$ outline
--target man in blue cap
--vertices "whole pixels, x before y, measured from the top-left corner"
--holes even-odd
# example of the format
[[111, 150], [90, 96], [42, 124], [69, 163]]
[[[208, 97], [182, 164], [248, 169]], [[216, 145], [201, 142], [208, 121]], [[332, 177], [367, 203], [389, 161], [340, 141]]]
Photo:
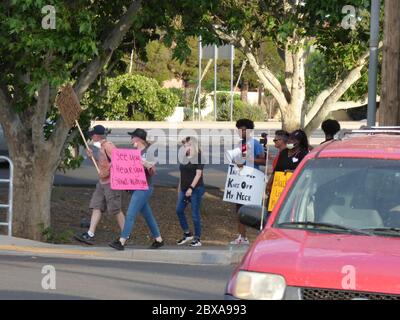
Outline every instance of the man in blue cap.
[[[125, 221], [124, 215], [121, 209], [122, 205], [122, 198], [121, 191], [111, 189], [110, 180], [111, 157], [112, 151], [115, 147], [114, 144], [106, 139], [107, 133], [107, 129], [101, 125], [96, 125], [92, 130], [88, 132], [88, 135], [99, 148], [98, 158], [96, 159], [99, 169], [99, 182], [97, 183], [95, 192], [94, 192], [90, 202], [90, 208], [92, 211], [91, 223], [88, 231], [79, 235], [75, 235], [75, 239], [81, 242], [92, 245], [94, 244], [95, 237], [95, 233], [97, 226], [100, 221], [102, 213], [106, 211], [110, 214], [116, 217], [119, 227], [123, 229]], [[88, 157], [93, 157], [93, 151], [89, 148], [86, 152]]]

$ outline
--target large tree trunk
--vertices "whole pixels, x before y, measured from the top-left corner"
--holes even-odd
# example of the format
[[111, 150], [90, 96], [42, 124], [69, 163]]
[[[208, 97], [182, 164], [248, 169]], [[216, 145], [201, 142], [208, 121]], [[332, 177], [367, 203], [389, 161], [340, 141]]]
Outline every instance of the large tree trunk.
[[383, 61], [382, 74], [382, 82], [381, 99], [379, 117], [379, 124], [385, 126], [393, 126], [400, 125], [400, 114], [399, 110], [400, 92], [400, 8], [400, 0], [385, 0], [384, 42]]
[[22, 143], [16, 139], [11, 137], [8, 141], [10, 155], [13, 160], [14, 168], [13, 191], [13, 211], [15, 212], [13, 222], [13, 236], [22, 237], [37, 240], [42, 240], [42, 230], [50, 226], [50, 202], [55, 166], [51, 164], [51, 160], [58, 157], [49, 153], [45, 153], [34, 156], [32, 153], [32, 144], [26, 141]]
[[46, 174], [40, 170], [33, 169], [32, 163], [29, 170], [25, 167], [21, 167], [20, 163], [25, 162], [26, 159], [22, 159], [18, 157], [15, 162], [15, 176], [13, 189], [14, 195], [13, 210], [19, 214], [14, 215], [13, 228], [13, 236], [22, 237], [39, 241], [42, 240], [42, 230], [50, 226], [50, 205], [53, 176]]
[[298, 101], [293, 101], [292, 104], [288, 105], [283, 113], [282, 120], [282, 129], [291, 132], [301, 128], [301, 117], [302, 103]]

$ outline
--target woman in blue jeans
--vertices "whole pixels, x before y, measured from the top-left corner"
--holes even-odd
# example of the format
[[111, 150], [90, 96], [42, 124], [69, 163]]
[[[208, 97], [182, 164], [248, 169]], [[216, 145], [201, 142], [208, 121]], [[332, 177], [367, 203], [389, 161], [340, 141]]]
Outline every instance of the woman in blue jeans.
[[113, 248], [119, 250], [124, 250], [125, 243], [129, 238], [135, 222], [136, 218], [139, 213], [142, 213], [154, 239], [155, 239], [150, 248], [155, 249], [162, 247], [164, 243], [160, 234], [160, 231], [149, 203], [153, 191], [152, 176], [155, 172], [155, 166], [146, 160], [146, 151], [150, 144], [146, 141], [147, 135], [146, 131], [142, 129], [137, 129], [133, 132], [130, 132], [133, 148], [141, 150], [142, 156], [142, 161], [145, 169], [146, 177], [149, 188], [148, 190], [137, 190], [133, 191], [128, 209], [126, 215], [124, 227], [119, 239], [109, 244]]
[[[180, 169], [180, 187], [176, 210], [183, 233], [183, 238], [177, 241], [177, 245], [182, 245], [190, 242], [190, 246], [195, 247], [201, 246], [201, 216], [200, 212], [201, 202], [205, 191], [203, 179], [203, 174], [204, 164], [202, 164], [201, 152], [196, 139], [192, 137], [188, 137], [182, 142], [184, 145], [184, 157], [181, 162]], [[189, 202], [191, 203], [192, 217], [194, 228], [194, 237], [191, 232], [185, 215], [185, 210]]]

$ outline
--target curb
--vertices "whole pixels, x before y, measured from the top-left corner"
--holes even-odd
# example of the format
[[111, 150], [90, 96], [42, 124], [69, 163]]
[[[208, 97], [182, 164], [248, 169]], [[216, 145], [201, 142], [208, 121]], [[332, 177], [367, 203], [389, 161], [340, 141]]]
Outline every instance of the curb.
[[203, 248], [179, 248], [169, 247], [158, 249], [148, 249], [145, 247], [128, 246], [124, 251], [116, 251], [111, 248], [105, 247], [93, 247], [62, 245], [54, 245], [22, 239], [4, 236], [0, 236], [0, 255], [13, 255], [68, 258], [123, 261], [142, 262], [149, 262], [173, 264], [198, 265], [229, 265], [238, 264], [248, 249], [248, 246], [238, 247], [229, 246], [225, 247]]

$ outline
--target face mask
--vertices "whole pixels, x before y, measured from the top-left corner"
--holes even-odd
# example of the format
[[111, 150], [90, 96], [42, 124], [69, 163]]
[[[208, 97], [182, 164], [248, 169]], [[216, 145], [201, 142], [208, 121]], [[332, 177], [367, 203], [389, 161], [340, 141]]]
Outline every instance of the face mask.
[[287, 143], [287, 149], [291, 150], [294, 149], [295, 145], [293, 143], [289, 143], [288, 145]]
[[98, 142], [93, 142], [93, 146], [94, 146], [99, 149], [101, 148], [101, 142], [97, 141]]

